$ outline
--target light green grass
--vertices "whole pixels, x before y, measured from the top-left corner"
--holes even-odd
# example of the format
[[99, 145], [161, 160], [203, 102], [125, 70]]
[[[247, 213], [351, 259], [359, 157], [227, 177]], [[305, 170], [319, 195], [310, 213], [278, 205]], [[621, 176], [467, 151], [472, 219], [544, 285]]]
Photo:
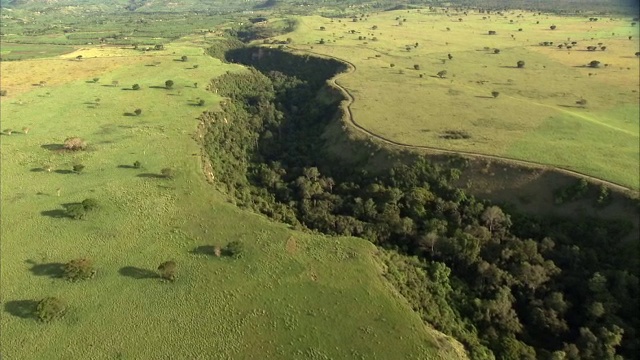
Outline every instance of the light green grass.
[[[1, 212], [2, 239], [0, 253], [2, 285], [1, 353], [9, 359], [246, 359], [250, 358], [295, 359], [353, 358], [376, 359], [455, 359], [451, 344], [426, 327], [406, 303], [384, 281], [371, 244], [361, 239], [327, 237], [300, 233], [235, 207], [203, 180], [197, 143], [192, 139], [202, 110], [216, 108], [219, 98], [204, 90], [206, 81], [227, 71], [241, 71], [240, 67], [221, 63], [184, 44], [176, 56], [189, 53], [188, 63], [174, 62], [172, 57], [157, 57], [158, 66], [128, 65], [126, 56], [117, 58], [123, 66], [102, 76], [96, 85], [83, 78], [56, 87], [38, 88], [2, 102], [2, 128], [31, 127], [29, 134], [2, 135]], [[70, 310], [64, 319], [47, 325], [13, 315], [10, 306], [14, 301], [35, 300], [55, 295], [69, 302]], [[79, 284], [33, 273], [33, 264], [63, 263], [77, 257], [93, 258], [98, 270], [96, 278]], [[178, 281], [170, 285], [155, 279], [136, 279], [119, 273], [126, 267], [154, 270], [163, 260], [174, 259], [178, 265]], [[47, 216], [64, 205], [90, 197], [96, 198], [102, 207], [82, 221]], [[216, 258], [192, 252], [201, 245], [224, 245], [231, 240], [242, 240], [247, 246], [246, 256], [238, 260]], [[61, 144], [67, 136], [81, 136], [90, 143], [89, 151], [69, 154], [50, 151], [41, 145]], [[39, 172], [48, 163], [56, 170], [66, 170], [79, 161], [87, 167], [81, 175]], [[164, 166], [178, 171], [175, 180], [142, 177], [138, 174], [158, 174]], [[173, 90], [148, 88], [163, 85], [168, 78], [176, 82]], [[143, 163], [143, 169], [118, 168], [138, 160]], [[188, 105], [199, 97], [208, 101], [205, 108]], [[121, 90], [136, 82], [144, 87], [141, 91]], [[144, 110], [140, 117], [122, 115], [137, 108]], [[120, 87], [102, 86], [118, 79]], [[289, 238], [295, 238], [296, 247], [286, 245]], [[200, 64], [198, 69], [187, 69], [194, 63]], [[90, 103], [100, 98], [98, 107]]]
[[38, 45], [28, 44], [19, 44], [2, 42], [0, 54], [1, 53], [3, 60], [21, 60], [35, 58], [41, 58], [50, 57], [71, 52], [75, 49], [71, 46], [42, 44]]
[[[356, 72], [339, 80], [355, 97], [352, 109], [356, 123], [377, 134], [401, 143], [501, 156], [516, 156], [520, 159], [563, 166], [637, 189], [640, 185], [638, 154], [639, 129], [638, 118], [638, 61], [632, 56], [638, 49], [637, 41], [628, 41], [627, 36], [638, 29], [629, 25], [627, 19], [615, 19], [589, 23], [588, 19], [542, 15], [517, 11], [506, 13], [507, 19], [493, 14], [484, 21], [481, 14], [445, 16], [442, 12], [433, 14], [424, 8], [420, 13], [414, 10], [385, 12], [370, 15], [366, 21], [336, 20], [312, 16], [300, 17], [300, 27], [293, 33], [282, 35], [293, 39], [292, 47], [346, 59], [356, 66]], [[548, 132], [547, 119], [559, 117], [568, 119], [554, 126], [554, 131], [569, 132], [578, 126], [581, 130], [559, 141]], [[448, 140], [440, 137], [447, 130], [465, 130], [472, 138], [464, 140]], [[618, 149], [615, 162], [604, 162], [601, 149]], [[570, 53], [555, 47], [568, 39], [579, 42]], [[565, 146], [578, 152], [580, 156], [554, 158], [552, 154], [562, 153]], [[606, 51], [588, 52], [582, 50], [601, 41], [608, 47]], [[595, 69], [581, 66], [596, 59], [611, 66]], [[588, 99], [586, 108], [575, 107], [575, 102], [581, 98]], [[524, 70], [515, 68], [518, 59], [526, 62]], [[537, 45], [544, 41], [554, 41], [554, 46], [544, 47]], [[434, 76], [441, 70], [447, 70], [446, 79]], [[488, 30], [496, 30], [497, 36], [487, 36]], [[396, 17], [407, 18], [399, 27]], [[498, 98], [492, 98], [491, 91], [501, 92]], [[501, 54], [493, 54], [493, 48], [500, 48]], [[556, 30], [548, 30], [551, 24], [558, 26]], [[413, 70], [416, 63], [421, 70]], [[317, 44], [322, 37], [324, 45]]]

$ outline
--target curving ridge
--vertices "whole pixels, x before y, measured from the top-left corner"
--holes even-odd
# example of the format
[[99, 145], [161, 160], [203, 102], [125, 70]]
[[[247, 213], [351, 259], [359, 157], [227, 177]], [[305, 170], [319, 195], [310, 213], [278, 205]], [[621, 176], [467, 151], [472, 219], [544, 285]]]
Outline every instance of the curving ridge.
[[348, 116], [348, 122], [359, 131], [386, 144], [401, 148], [426, 150], [436, 153], [458, 155], [463, 155], [476, 158], [499, 161], [522, 166], [539, 168], [556, 171], [562, 173], [586, 179], [594, 182], [601, 183], [611, 188], [619, 191], [635, 193], [637, 191], [623, 185], [576, 171], [543, 163], [501, 156], [491, 155], [481, 153], [464, 151], [450, 150], [423, 145], [412, 145], [399, 142], [373, 132], [369, 130], [357, 123], [351, 109], [351, 105], [355, 102], [355, 97], [345, 88], [336, 81], [342, 77], [356, 72], [356, 66], [352, 63], [344, 59], [329, 55], [327, 55], [304, 49], [289, 47], [297, 51], [304, 52], [320, 57], [333, 59], [346, 65], [348, 70], [337, 74], [327, 81], [342, 93], [346, 100], [344, 107]]

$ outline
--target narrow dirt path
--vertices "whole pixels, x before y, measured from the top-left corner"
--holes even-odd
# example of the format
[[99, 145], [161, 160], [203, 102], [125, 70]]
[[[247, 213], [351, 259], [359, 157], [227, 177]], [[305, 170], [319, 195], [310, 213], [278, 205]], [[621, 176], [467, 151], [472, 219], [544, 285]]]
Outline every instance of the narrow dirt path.
[[[577, 177], [581, 177], [594, 182], [601, 183], [611, 188], [619, 191], [636, 193], [638, 191], [622, 185], [573, 170], [568, 169], [537, 162], [517, 159], [501, 156], [489, 155], [481, 153], [464, 151], [448, 150], [429, 146], [413, 145], [398, 142], [369, 130], [357, 123], [351, 109], [351, 105], [356, 101], [355, 97], [345, 88], [338, 83], [338, 79], [356, 72], [356, 66], [352, 63], [346, 60], [333, 56], [294, 47], [289, 47], [296, 51], [312, 54], [319, 57], [330, 58], [344, 63], [347, 67], [347, 71], [338, 74], [328, 80], [330, 84], [342, 92], [347, 101], [345, 108], [347, 112], [347, 117], [350, 124], [359, 131], [386, 144], [401, 148], [425, 150], [436, 153], [458, 155], [463, 155], [476, 158], [499, 161], [511, 164], [529, 167], [549, 169]], [[627, 132], [627, 131], [596, 121], [599, 124], [607, 126], [619, 131]], [[549, 107], [577, 116], [577, 114], [554, 107], [549, 105]], [[594, 120], [579, 116], [586, 120], [592, 121]], [[547, 106], [544, 103], [538, 105]], [[524, 100], [518, 98], [513, 99]]]

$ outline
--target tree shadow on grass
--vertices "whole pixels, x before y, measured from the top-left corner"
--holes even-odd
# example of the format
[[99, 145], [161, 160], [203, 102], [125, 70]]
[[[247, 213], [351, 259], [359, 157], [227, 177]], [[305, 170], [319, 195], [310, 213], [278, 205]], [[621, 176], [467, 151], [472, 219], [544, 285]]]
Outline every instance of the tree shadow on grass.
[[45, 145], [41, 145], [41, 148], [52, 151], [60, 151], [64, 149], [64, 145], [62, 144], [43, 144]]
[[120, 168], [127, 169], [136, 169], [136, 167], [131, 165], [119, 165], [116, 167]]
[[125, 112], [124, 114], [123, 112], [123, 116], [137, 116], [133, 113], [129, 112]]
[[199, 246], [190, 251], [190, 253], [198, 255], [214, 255], [214, 246], [210, 245], [202, 245], [204, 246]]
[[136, 279], [150, 279], [159, 278], [159, 275], [154, 271], [146, 269], [139, 268], [131, 266], [127, 266], [119, 269], [119, 274], [123, 276], [130, 277]]
[[64, 265], [66, 264], [60, 263], [37, 263], [31, 260], [24, 261], [32, 265], [29, 270], [33, 275], [40, 276], [46, 276], [52, 278], [61, 278], [64, 273]]
[[166, 177], [160, 174], [146, 173], [141, 173], [143, 174], [138, 174], [137, 177], [146, 178], [163, 179]]
[[17, 317], [25, 319], [36, 319], [35, 313], [38, 303], [37, 301], [31, 300], [13, 300], [5, 303], [4, 308], [5, 312]]
[[61, 209], [55, 209], [53, 210], [49, 210], [43, 211], [42, 210], [41, 215], [53, 218], [69, 218], [69, 217], [66, 211]]
[[166, 91], [167, 87], [165, 86], [149, 86], [149, 88], [158, 89], [165, 89]]
[[474, 97], [479, 98], [492, 99], [495, 97], [489, 96], [476, 96]]
[[29, 171], [34, 172], [43, 172], [46, 170], [43, 168], [33, 168]]
[[55, 170], [54, 172], [58, 174], [71, 174], [74, 172], [71, 170]]

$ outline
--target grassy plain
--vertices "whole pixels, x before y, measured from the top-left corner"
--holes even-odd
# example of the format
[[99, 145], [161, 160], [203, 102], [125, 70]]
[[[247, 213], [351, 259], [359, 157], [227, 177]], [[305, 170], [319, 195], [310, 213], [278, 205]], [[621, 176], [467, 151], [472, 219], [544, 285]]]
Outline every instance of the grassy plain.
[[[193, 138], [201, 111], [216, 109], [219, 98], [204, 89], [209, 78], [243, 69], [203, 55], [202, 47], [192, 45], [197, 37], [167, 45], [164, 52], [142, 55], [138, 51], [115, 48], [85, 48], [58, 58], [2, 63], [3, 87], [10, 95], [2, 98], [1, 127], [15, 129], [13, 135], [1, 135], [1, 282], [0, 351], [7, 359], [224, 359], [277, 358], [450, 359], [458, 357], [450, 342], [426, 327], [418, 317], [382, 278], [374, 246], [361, 239], [325, 237], [297, 232], [235, 207], [205, 182], [200, 165], [200, 148]], [[41, 298], [57, 295], [71, 307], [64, 319], [44, 326], [25, 314]], [[60, 264], [79, 257], [92, 257], [98, 269], [96, 278], [78, 284], [53, 277]], [[62, 217], [63, 204], [77, 202], [89, 197], [97, 198], [101, 206], [84, 221]], [[203, 253], [207, 246], [224, 245], [231, 240], [242, 240], [248, 249], [242, 259], [215, 258]], [[160, 262], [173, 258], [178, 264], [178, 281], [170, 285], [150, 276]], [[90, 143], [86, 152], [67, 153], [57, 150], [67, 136], [81, 136]], [[177, 170], [175, 180], [162, 179], [157, 176], [164, 166]], [[69, 173], [76, 162], [87, 166], [81, 175]], [[162, 88], [169, 78], [176, 82], [172, 90]], [[143, 109], [140, 116], [125, 116], [137, 108]], [[194, 106], [199, 97], [206, 101], [205, 107]], [[136, 159], [142, 163], [142, 169], [130, 168]], [[128, 90], [135, 83], [141, 84], [142, 90]], [[176, 61], [182, 54], [190, 57], [187, 62]], [[53, 172], [41, 171], [46, 164], [52, 166]], [[47, 80], [45, 87], [31, 85]], [[30, 127], [28, 134], [21, 133], [22, 127]], [[83, 61], [72, 60], [82, 54]]]
[[[500, 156], [525, 160], [563, 167], [636, 189], [640, 188], [639, 117], [639, 62], [634, 53], [638, 51], [638, 25], [632, 27], [630, 18], [600, 18], [596, 23], [584, 18], [564, 17], [515, 11], [500, 16], [496, 14], [430, 12], [424, 9], [373, 13], [354, 22], [350, 18], [332, 19], [314, 16], [300, 17], [300, 27], [294, 32], [280, 37], [293, 39], [292, 47], [338, 57], [352, 62], [357, 68], [354, 73], [339, 80], [355, 97], [352, 109], [356, 122], [376, 134], [401, 143]], [[446, 131], [463, 131], [471, 136], [467, 139], [444, 139]], [[577, 41], [571, 50], [559, 49], [557, 44]], [[601, 68], [586, 67], [591, 60], [601, 61]], [[515, 68], [518, 60], [526, 61], [524, 69]], [[588, 100], [586, 107], [575, 104], [578, 99]], [[599, 46], [596, 52], [586, 51], [586, 46]], [[435, 75], [442, 70], [448, 71], [444, 79]], [[540, 46], [543, 41], [553, 41], [553, 46]], [[493, 99], [492, 90], [501, 93]], [[495, 30], [497, 35], [488, 35], [489, 30]], [[607, 49], [600, 50], [599, 42]]]

